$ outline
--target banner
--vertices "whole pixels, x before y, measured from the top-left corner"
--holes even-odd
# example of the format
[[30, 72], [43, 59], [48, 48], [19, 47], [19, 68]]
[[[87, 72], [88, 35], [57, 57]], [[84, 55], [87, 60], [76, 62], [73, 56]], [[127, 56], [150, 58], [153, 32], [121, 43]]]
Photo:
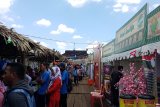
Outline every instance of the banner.
[[[148, 19], [148, 33], [147, 38], [149, 39], [153, 37], [160, 36], [160, 11], [158, 12], [153, 16]], [[159, 8], [160, 8], [160, 7], [159, 6]]]
[[[148, 26], [146, 25], [147, 17], [147, 6], [148, 8], [147, 3], [143, 8], [138, 11], [129, 21], [125, 24], [116, 32], [115, 47], [115, 52], [117, 53], [127, 50], [139, 47], [136, 45], [142, 45], [140, 44], [144, 37], [144, 35], [146, 28], [145, 26]], [[136, 43], [141, 42], [138, 44]]]
[[111, 55], [114, 51], [114, 45], [115, 41], [114, 43], [115, 40], [112, 41], [104, 46], [102, 49], [102, 56], [105, 57]]

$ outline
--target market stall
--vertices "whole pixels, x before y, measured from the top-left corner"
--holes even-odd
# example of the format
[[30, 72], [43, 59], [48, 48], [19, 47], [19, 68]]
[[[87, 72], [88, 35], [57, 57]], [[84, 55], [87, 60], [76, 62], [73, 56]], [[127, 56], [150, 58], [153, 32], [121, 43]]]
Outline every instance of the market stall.
[[[155, 84], [157, 83], [154, 78], [157, 73], [155, 72], [156, 68], [158, 70], [155, 60], [157, 61], [158, 60], [157, 56], [159, 51], [159, 46], [158, 42], [153, 44], [148, 44], [150, 43], [154, 41], [154, 42], [160, 40], [157, 36], [156, 39], [150, 38], [152, 37], [149, 33], [155, 31], [159, 33], [159, 25], [160, 24], [156, 25], [151, 24], [150, 22], [155, 23], [155, 17], [153, 21], [152, 22], [150, 17], [155, 16], [156, 12], [160, 11], [159, 10], [159, 7], [152, 12], [147, 16], [147, 3], [143, 8], [138, 11], [134, 16], [116, 32], [116, 36], [114, 46], [114, 51], [111, 55], [104, 57], [103, 57], [102, 61], [105, 62], [112, 62], [112, 67], [113, 65], [115, 69], [118, 65], [123, 66], [123, 74], [124, 76], [120, 82], [121, 84], [117, 84], [120, 89], [120, 95], [123, 94], [130, 94], [135, 95], [137, 99], [140, 94], [148, 94], [153, 96], [156, 97], [156, 93], [157, 89]], [[157, 22], [159, 22], [159, 19], [158, 19], [160, 15], [158, 14], [156, 18], [157, 18]], [[127, 101], [126, 98], [122, 96], [122, 100], [124, 98], [125, 100], [122, 101]], [[121, 107], [125, 106], [121, 101]], [[147, 19], [149, 25], [147, 26]], [[147, 29], [148, 27], [148, 35], [147, 33]], [[158, 28], [156, 30], [155, 26]], [[152, 73], [149, 72], [152, 71]], [[133, 101], [135, 101], [134, 98]], [[122, 86], [124, 85], [125, 87]]]
[[52, 61], [57, 59], [62, 58], [62, 57], [58, 51], [52, 50], [40, 45], [39, 43], [36, 43], [32, 40], [16, 32], [15, 32], [13, 28], [10, 28], [10, 29], [5, 26], [1, 24], [0, 27], [0, 59], [6, 60], [10, 60], [12, 62], [20, 62], [27, 66], [29, 65], [29, 62], [43, 62], [44, 60], [48, 61]]
[[142, 45], [142, 53], [144, 53], [144, 55], [143, 59], [145, 62], [145, 73], [146, 73], [151, 76], [148, 76], [147, 79], [147, 87], [148, 93], [152, 94], [153, 95], [158, 99], [158, 103], [160, 103], [160, 72], [160, 62], [159, 64], [160, 58], [160, 27], [160, 6], [159, 6], [149, 14], [148, 15], [148, 28], [147, 33], [148, 31], [146, 38], [146, 43], [143, 47]]
[[113, 40], [104, 46], [103, 45], [102, 52], [102, 63], [101, 61], [102, 65], [102, 68], [101, 73], [102, 71], [101, 75], [102, 73], [102, 81], [101, 82], [103, 83], [105, 90], [106, 88], [106, 93], [107, 99], [110, 99], [109, 95], [110, 91], [110, 74], [112, 73], [113, 69], [113, 64], [114, 63], [110, 62], [112, 60], [113, 62], [112, 58], [109, 56], [112, 55], [114, 53], [114, 49], [115, 39]]
[[22, 62], [23, 64], [24, 60], [24, 54], [28, 53], [31, 49], [31, 47], [29, 43], [24, 37], [17, 33], [12, 29], [10, 29], [3, 25], [0, 25], [0, 47], [1, 51], [0, 53], [1, 59], [8, 59], [20, 62]]

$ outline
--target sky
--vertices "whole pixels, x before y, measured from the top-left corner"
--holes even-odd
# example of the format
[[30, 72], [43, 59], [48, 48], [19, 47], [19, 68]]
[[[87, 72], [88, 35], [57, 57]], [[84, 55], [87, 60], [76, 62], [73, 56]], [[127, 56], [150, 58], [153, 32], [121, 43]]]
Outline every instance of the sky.
[[74, 49], [79, 50], [83, 50], [87, 49], [90, 50], [99, 43], [105, 44], [109, 42], [115, 38], [116, 32], [119, 28], [129, 20], [135, 13], [147, 3], [149, 4], [149, 12], [156, 8], [160, 4], [160, 0], [0, 0], [0, 22], [7, 26], [9, 28], [14, 28], [16, 32], [24, 35], [30, 38], [36, 42], [40, 42], [40, 44], [45, 46], [51, 49], [56, 49], [62, 53], [66, 50], [72, 50]]

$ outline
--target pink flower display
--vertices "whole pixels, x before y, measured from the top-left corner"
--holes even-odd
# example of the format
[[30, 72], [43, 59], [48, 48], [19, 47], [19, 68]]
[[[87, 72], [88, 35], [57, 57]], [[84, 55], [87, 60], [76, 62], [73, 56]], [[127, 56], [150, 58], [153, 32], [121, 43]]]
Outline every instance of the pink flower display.
[[120, 94], [131, 94], [137, 96], [141, 94], [146, 94], [146, 81], [144, 76], [144, 72], [142, 68], [140, 68], [137, 72], [135, 69], [135, 65], [136, 64], [132, 63], [130, 65], [130, 70], [126, 72], [123, 72], [123, 78], [119, 79], [121, 80], [115, 85], [118, 85], [120, 90]]

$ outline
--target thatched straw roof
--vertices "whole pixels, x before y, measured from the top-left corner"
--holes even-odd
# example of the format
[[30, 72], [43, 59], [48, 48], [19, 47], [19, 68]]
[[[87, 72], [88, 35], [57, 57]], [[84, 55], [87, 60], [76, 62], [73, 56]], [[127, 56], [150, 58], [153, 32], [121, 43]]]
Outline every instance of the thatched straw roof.
[[[49, 49], [37, 43], [36, 43], [32, 40], [28, 38], [23, 36], [23, 35], [16, 32], [15, 32], [13, 28], [10, 29], [5, 26], [1, 24], [0, 25], [0, 40], [3, 41], [3, 45], [1, 42], [0, 45], [5, 49], [2, 49], [6, 51], [8, 48], [7, 49], [7, 44], [11, 44], [9, 45], [11, 50], [12, 51], [16, 51], [11, 54], [15, 53], [18, 54], [22, 54], [22, 53], [27, 55], [28, 54], [32, 54], [30, 53], [34, 54], [35, 57], [50, 57], [54, 56], [61, 57], [61, 54], [58, 52], [54, 50]], [[8, 43], [9, 42], [11, 43]]]
[[3, 36], [4, 39], [7, 44], [7, 39], [8, 41], [9, 37], [12, 43], [14, 47], [15, 46], [19, 51], [27, 53], [30, 49], [31, 51], [31, 48], [28, 41], [26, 41], [26, 39], [21, 35], [13, 31], [13, 29], [9, 29], [5, 26], [4, 25], [0, 25], [0, 35]]

